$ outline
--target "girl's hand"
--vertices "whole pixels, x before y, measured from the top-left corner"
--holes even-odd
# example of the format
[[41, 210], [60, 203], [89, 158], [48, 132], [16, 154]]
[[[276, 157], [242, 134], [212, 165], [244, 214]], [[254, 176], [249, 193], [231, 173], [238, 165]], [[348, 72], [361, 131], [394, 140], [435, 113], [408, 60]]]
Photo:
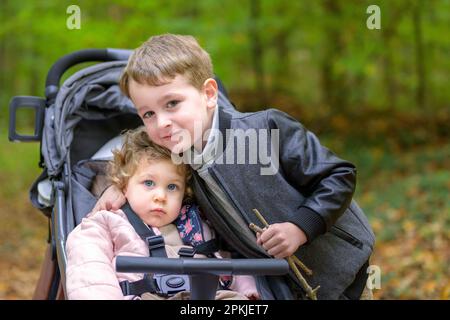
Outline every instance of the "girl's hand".
[[258, 290], [253, 290], [255, 291], [250, 291], [245, 293], [245, 296], [250, 300], [260, 300], [260, 296], [258, 292], [256, 291]]
[[230, 287], [231, 290], [239, 292], [250, 300], [259, 300], [260, 296], [257, 290], [255, 281], [253, 277], [254, 276], [244, 275], [240, 275], [238, 276], [234, 276], [233, 281]]
[[126, 203], [126, 199], [122, 191], [112, 184], [110, 187], [108, 187], [99, 199], [94, 207], [90, 213], [94, 213], [99, 211], [104, 210], [114, 211], [119, 209]]
[[268, 253], [268, 254], [277, 258], [287, 258], [296, 252], [300, 246], [307, 242], [307, 238], [304, 232], [296, 225], [290, 222], [286, 222], [282, 223], [276, 223], [269, 226], [261, 233], [257, 233], [257, 243], [263, 247]]

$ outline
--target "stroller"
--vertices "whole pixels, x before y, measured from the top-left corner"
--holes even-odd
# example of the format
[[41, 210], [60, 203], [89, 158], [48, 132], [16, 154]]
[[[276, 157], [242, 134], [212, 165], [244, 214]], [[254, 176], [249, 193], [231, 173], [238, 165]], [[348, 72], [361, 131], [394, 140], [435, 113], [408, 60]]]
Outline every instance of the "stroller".
[[[40, 141], [40, 159], [39, 166], [44, 170], [30, 188], [30, 198], [33, 205], [49, 218], [49, 232], [48, 243], [39, 279], [32, 299], [65, 299], [66, 240], [68, 235], [82, 219], [94, 206], [99, 193], [94, 187], [102, 184], [106, 164], [111, 154], [111, 149], [120, 144], [119, 134], [124, 130], [139, 127], [142, 123], [130, 100], [119, 92], [118, 79], [132, 51], [119, 49], [85, 49], [61, 57], [49, 70], [46, 81], [45, 97], [17, 96], [10, 101], [10, 116], [9, 137], [10, 141]], [[214, 299], [219, 275], [243, 274], [262, 275], [282, 275], [288, 273], [288, 263], [284, 260], [268, 259], [185, 259], [118, 257], [116, 265], [118, 271], [147, 273], [160, 272], [189, 275], [190, 281], [191, 299]], [[21, 135], [16, 132], [16, 121], [17, 111], [21, 108], [30, 108], [35, 110], [35, 122], [34, 135]], [[102, 62], [76, 72], [60, 86], [60, 79], [69, 68], [79, 63], [97, 61]], [[234, 108], [220, 80], [216, 79], [219, 85], [219, 103], [226, 108]]]

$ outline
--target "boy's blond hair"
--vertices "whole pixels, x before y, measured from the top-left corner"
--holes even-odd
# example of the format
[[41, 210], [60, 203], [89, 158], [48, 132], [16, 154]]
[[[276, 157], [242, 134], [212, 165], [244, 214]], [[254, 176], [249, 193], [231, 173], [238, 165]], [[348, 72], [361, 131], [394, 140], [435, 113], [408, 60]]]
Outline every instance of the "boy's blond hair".
[[184, 75], [191, 85], [201, 90], [206, 79], [213, 77], [213, 66], [209, 55], [205, 50], [201, 48], [197, 41], [194, 37], [185, 35], [164, 34], [151, 37], [133, 52], [123, 73], [120, 80], [120, 87], [122, 91], [126, 96], [130, 97], [129, 88], [130, 79], [132, 79], [140, 84], [147, 84], [153, 86], [159, 86], [167, 83], [178, 75]]
[[[111, 183], [121, 190], [123, 191], [127, 185], [129, 180], [135, 173], [140, 161], [145, 160], [149, 162], [156, 161], [167, 160], [171, 161], [171, 151], [152, 142], [149, 138], [144, 126], [142, 126], [132, 130], [127, 131], [124, 135], [124, 139], [122, 147], [120, 150], [113, 150], [113, 160], [109, 162], [108, 169], [108, 177]], [[189, 185], [189, 183], [191, 176], [191, 170], [189, 166], [185, 164], [176, 165], [179, 174], [184, 177], [186, 183], [184, 200], [190, 200], [193, 196], [193, 192]]]

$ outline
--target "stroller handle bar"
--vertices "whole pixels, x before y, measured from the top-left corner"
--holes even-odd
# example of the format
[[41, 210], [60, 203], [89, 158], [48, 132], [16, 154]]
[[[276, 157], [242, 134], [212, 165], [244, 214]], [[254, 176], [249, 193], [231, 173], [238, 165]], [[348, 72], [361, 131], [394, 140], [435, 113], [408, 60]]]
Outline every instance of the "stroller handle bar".
[[104, 62], [122, 60], [127, 60], [133, 51], [124, 49], [113, 49], [109, 48], [107, 49], [86, 49], [73, 52], [62, 57], [57, 61], [53, 65], [49, 71], [47, 76], [46, 83], [45, 94], [48, 101], [52, 101], [56, 96], [58, 92], [61, 77], [69, 68], [77, 64], [85, 62], [104, 61]]
[[189, 258], [182, 258], [176, 259], [172, 258], [144, 257], [118, 256], [116, 260], [116, 267], [118, 272], [153, 273], [178, 274], [199, 275], [283, 275], [289, 273], [289, 266], [287, 261], [283, 259], [213, 259], [201, 258], [197, 259]]
[[[116, 259], [116, 271], [121, 272], [150, 273], [164, 275], [189, 275], [190, 283], [191, 300], [211, 300], [215, 298], [217, 288], [220, 275], [284, 275], [289, 272], [289, 266], [287, 261], [283, 259], [206, 259], [182, 258], [176, 259], [172, 258], [146, 257], [118, 256]], [[166, 282], [166, 286], [173, 287]]]

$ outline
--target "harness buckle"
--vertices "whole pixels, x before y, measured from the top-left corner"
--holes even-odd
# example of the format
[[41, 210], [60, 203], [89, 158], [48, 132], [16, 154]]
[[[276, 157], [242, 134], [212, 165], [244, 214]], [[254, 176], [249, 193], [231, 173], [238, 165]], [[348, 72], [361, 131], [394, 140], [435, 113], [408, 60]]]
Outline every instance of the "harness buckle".
[[155, 274], [154, 277], [159, 291], [157, 295], [172, 296], [179, 292], [184, 291], [190, 291], [190, 281], [189, 276], [185, 275], [161, 274]]
[[178, 254], [181, 257], [186, 257], [193, 258], [196, 253], [196, 252], [195, 248], [194, 248], [183, 247], [179, 249]]
[[145, 240], [148, 245], [150, 250], [153, 250], [162, 247], [164, 247], [164, 240], [162, 236], [160, 235], [156, 235], [154, 236], [150, 236], [145, 238]]

